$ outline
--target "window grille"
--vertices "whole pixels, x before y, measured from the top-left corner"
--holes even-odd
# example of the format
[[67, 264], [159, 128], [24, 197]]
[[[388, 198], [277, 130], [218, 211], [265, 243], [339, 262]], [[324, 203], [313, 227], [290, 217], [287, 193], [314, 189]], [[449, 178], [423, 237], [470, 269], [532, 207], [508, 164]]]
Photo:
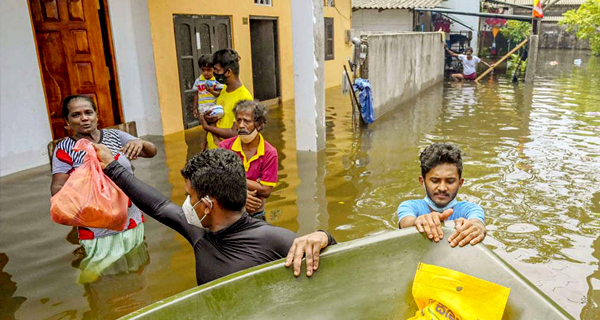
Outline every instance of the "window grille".
[[272, 6], [272, 0], [254, 0], [254, 2], [256, 5], [265, 6]]
[[324, 23], [324, 27], [325, 49], [325, 60], [333, 60], [334, 58], [334, 19], [332, 18], [326, 17]]

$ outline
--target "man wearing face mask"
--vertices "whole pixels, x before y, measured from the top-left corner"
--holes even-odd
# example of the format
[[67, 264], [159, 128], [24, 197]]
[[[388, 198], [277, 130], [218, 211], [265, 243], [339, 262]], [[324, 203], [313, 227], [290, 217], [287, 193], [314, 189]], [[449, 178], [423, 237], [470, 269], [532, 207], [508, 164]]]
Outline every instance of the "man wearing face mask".
[[[223, 140], [237, 135], [237, 131], [233, 128], [235, 118], [233, 110], [236, 104], [242, 100], [253, 100], [252, 95], [242, 83], [239, 78], [239, 62], [240, 58], [237, 52], [231, 49], [223, 49], [214, 53], [213, 57], [214, 71], [215, 79], [220, 83], [226, 85], [226, 89], [222, 90], [215, 103], [222, 106], [224, 113], [222, 119], [212, 118], [206, 115], [201, 116], [200, 119], [203, 129], [208, 132], [207, 137], [207, 149], [216, 149], [219, 143]], [[210, 124], [211, 122], [216, 124]]]
[[102, 145], [94, 145], [105, 174], [117, 184], [140, 210], [184, 236], [193, 247], [196, 265], [196, 278], [199, 285], [238, 271], [288, 256], [284, 266], [289, 267], [293, 265], [294, 275], [299, 277], [303, 255], [306, 257], [307, 276], [311, 276], [318, 267], [320, 251], [329, 245], [335, 244], [335, 240], [326, 231], [319, 231], [300, 237], [288, 230], [272, 226], [261, 220], [252, 218], [244, 210], [246, 199], [246, 180], [242, 162], [234, 152], [221, 149], [204, 151], [191, 158], [181, 172], [185, 180], [185, 190], [188, 196], [181, 208], [155, 189], [136, 178], [115, 160], [109, 149]]
[[420, 200], [410, 200], [402, 202], [398, 208], [399, 227], [403, 228], [415, 226], [421, 233], [425, 232], [428, 238], [437, 242], [443, 238], [443, 233], [441, 223], [446, 220], [454, 220], [456, 231], [447, 239], [453, 247], [457, 245], [463, 246], [469, 243], [474, 246], [485, 238], [486, 230], [484, 223], [485, 216], [483, 210], [479, 205], [465, 201], [457, 201], [456, 196], [464, 181], [462, 177], [462, 152], [457, 146], [447, 143], [434, 143], [425, 149], [420, 155], [421, 169], [421, 176], [419, 180], [426, 193], [425, 198]]
[[246, 210], [252, 217], [265, 220], [265, 204], [266, 200], [270, 195], [277, 182], [278, 166], [278, 155], [277, 151], [273, 146], [269, 144], [259, 132], [263, 129], [267, 119], [267, 111], [266, 107], [254, 101], [246, 100], [239, 102], [234, 109], [234, 113], [236, 117], [236, 124], [238, 136], [223, 141], [219, 144], [219, 148], [231, 150], [235, 152], [242, 160], [246, 174], [247, 190]]

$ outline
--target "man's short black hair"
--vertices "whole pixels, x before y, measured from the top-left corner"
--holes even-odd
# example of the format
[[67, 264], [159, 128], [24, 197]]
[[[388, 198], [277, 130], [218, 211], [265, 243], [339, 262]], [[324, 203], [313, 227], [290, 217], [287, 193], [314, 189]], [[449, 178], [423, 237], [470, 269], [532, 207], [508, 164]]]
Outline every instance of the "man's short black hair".
[[199, 68], [210, 67], [210, 68], [214, 67], [213, 60], [213, 56], [210, 54], [202, 54], [198, 59], [198, 64]]
[[214, 65], [218, 64], [225, 70], [230, 69], [237, 77], [239, 74], [239, 62], [240, 58], [238, 54], [235, 50], [231, 49], [223, 49], [218, 51], [213, 54], [213, 61]]
[[421, 175], [425, 179], [427, 173], [432, 169], [441, 164], [449, 163], [450, 164], [455, 164], [458, 170], [459, 177], [461, 177], [463, 168], [462, 165], [462, 150], [457, 146], [450, 143], [433, 143], [424, 150], [420, 155]]
[[470, 52], [474, 53], [474, 51], [472, 47], [468, 47], [465, 49], [465, 53], [468, 51], [472, 51]]
[[237, 154], [230, 150], [220, 149], [207, 150], [192, 157], [181, 171], [183, 177], [190, 180], [192, 187], [197, 194], [199, 199], [207, 195], [216, 199], [221, 206], [225, 209], [235, 211], [241, 211], [245, 206], [247, 193], [246, 178], [245, 171], [241, 160]]

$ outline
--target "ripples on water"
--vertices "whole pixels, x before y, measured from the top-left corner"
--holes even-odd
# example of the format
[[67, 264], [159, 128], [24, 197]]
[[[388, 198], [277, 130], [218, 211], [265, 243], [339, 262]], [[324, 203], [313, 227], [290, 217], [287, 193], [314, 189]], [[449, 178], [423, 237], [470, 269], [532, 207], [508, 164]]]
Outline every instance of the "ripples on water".
[[[396, 207], [404, 200], [424, 197], [418, 182], [419, 170], [418, 153], [434, 141], [449, 141], [460, 145], [466, 154], [464, 165], [465, 184], [459, 195], [461, 199], [479, 203], [486, 210], [489, 233], [485, 243], [569, 312], [583, 319], [598, 319], [600, 314], [600, 221], [600, 59], [589, 58], [589, 52], [541, 51], [535, 89], [499, 76], [480, 85], [444, 83], [433, 87], [417, 99], [401, 106], [363, 130], [353, 131], [348, 96], [341, 96], [338, 88], [327, 91], [327, 149], [317, 154], [295, 151], [295, 131], [292, 104], [272, 109], [264, 137], [280, 150], [280, 181], [268, 202], [267, 219], [272, 223], [302, 234], [321, 228], [329, 230], [341, 242], [397, 228]], [[0, 256], [0, 300], [15, 311], [17, 319], [79, 319], [112, 318], [194, 286], [193, 253], [182, 237], [151, 219], [147, 219], [146, 232], [150, 264], [132, 274], [104, 279], [100, 283], [83, 286], [76, 283], [79, 271], [70, 265], [77, 263], [77, 247], [64, 240], [70, 229], [52, 223], [48, 217], [50, 176], [48, 168], [40, 168], [1, 182], [0, 250], [8, 256]], [[156, 159], [135, 161], [136, 175], [180, 203], [184, 200], [183, 183], [179, 171], [187, 158], [199, 150], [200, 130], [195, 129], [162, 138], [153, 138], [160, 150]], [[574, 58], [583, 58], [582, 68], [573, 67]], [[548, 65], [553, 60], [560, 62], [556, 67]]]

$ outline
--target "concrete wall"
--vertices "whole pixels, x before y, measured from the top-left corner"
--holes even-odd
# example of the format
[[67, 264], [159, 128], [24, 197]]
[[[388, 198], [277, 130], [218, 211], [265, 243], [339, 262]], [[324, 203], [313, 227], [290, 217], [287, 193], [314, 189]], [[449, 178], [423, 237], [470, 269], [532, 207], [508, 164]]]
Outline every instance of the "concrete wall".
[[123, 110], [125, 121], [136, 121], [139, 136], [148, 134], [159, 135], [163, 134], [158, 97], [152, 40], [150, 36], [150, 28], [147, 2], [132, 0], [109, 0], [109, 7], [114, 46]]
[[380, 11], [376, 9], [361, 9], [354, 12], [352, 16], [352, 26], [355, 31], [393, 31], [397, 32], [402, 31], [412, 31], [413, 23], [413, 14], [407, 9], [397, 9]]
[[38, 61], [33, 32], [27, 1], [17, 0], [1, 0], [0, 5], [0, 116], [0, 175], [5, 175], [21, 170], [41, 165], [48, 162], [46, 145], [52, 138]]
[[400, 104], [416, 96], [422, 91], [443, 80], [444, 64], [444, 51], [441, 33], [421, 33], [411, 32], [409, 33], [395, 33], [366, 36], [368, 43], [368, 68], [369, 80], [372, 85], [375, 117], [379, 117]]
[[[480, 0], [448, 0], [440, 3], [439, 7], [443, 8], [456, 10], [464, 12], [473, 12], [477, 13], [480, 12]], [[462, 22], [469, 26], [473, 29], [472, 34], [471, 47], [473, 47], [475, 53], [478, 53], [478, 39], [479, 21], [479, 17], [472, 16], [458, 15], [448, 15], [451, 17], [457, 19]], [[460, 24], [453, 22], [451, 27], [451, 31], [470, 31], [468, 28]]]
[[[0, 176], [48, 163], [47, 145], [52, 139], [46, 102], [34, 39], [34, 34], [27, 2], [18, 0], [1, 0], [0, 5], [0, 55], [1, 59], [0, 86], [0, 119], [1, 123], [0, 144]], [[109, 0], [109, 8], [123, 110], [125, 121], [136, 121], [139, 135], [154, 134], [162, 134], [152, 44], [150, 36], [147, 5], [146, 1], [126, 0]]]
[[542, 22], [540, 25], [540, 38], [539, 47], [545, 49], [565, 49], [588, 50], [591, 48], [588, 40], [579, 39], [575, 36], [574, 32], [570, 33], [566, 31], [566, 26], [562, 26], [558, 25], [558, 22]]

